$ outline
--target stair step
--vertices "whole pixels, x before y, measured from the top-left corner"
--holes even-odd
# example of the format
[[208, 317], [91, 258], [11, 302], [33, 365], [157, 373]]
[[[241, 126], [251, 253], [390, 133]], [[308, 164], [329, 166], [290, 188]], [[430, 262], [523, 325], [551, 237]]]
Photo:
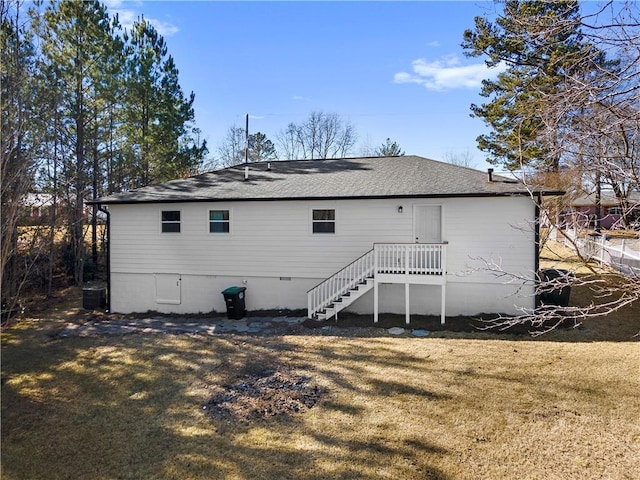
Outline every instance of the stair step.
[[313, 318], [320, 320], [327, 320], [338, 314], [342, 310], [366, 293], [371, 289], [375, 280], [373, 275], [359, 280], [343, 293], [340, 294], [338, 298], [331, 300], [332, 303], [315, 313]]

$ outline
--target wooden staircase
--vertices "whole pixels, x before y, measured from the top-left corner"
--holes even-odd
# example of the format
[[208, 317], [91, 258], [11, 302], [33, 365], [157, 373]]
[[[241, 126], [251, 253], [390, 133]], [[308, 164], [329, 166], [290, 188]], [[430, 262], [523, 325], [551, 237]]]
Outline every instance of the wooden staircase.
[[374, 286], [374, 250], [372, 249], [307, 292], [308, 298], [308, 317], [320, 320], [328, 320], [352, 303]]
[[359, 283], [345, 293], [341, 295], [330, 304], [326, 306], [323, 310], [317, 312], [313, 318], [320, 320], [328, 320], [335, 316], [337, 321], [339, 312], [351, 304], [374, 287], [374, 277], [369, 277]]
[[329, 320], [370, 290], [374, 288], [374, 323], [378, 318], [378, 284], [383, 283], [400, 283], [405, 285], [405, 306], [407, 323], [409, 323], [409, 285], [416, 284], [441, 286], [441, 320], [444, 324], [445, 312], [446, 258], [447, 242], [440, 243], [374, 244], [374, 248], [366, 253], [307, 292], [308, 300], [308, 318], [320, 320]]

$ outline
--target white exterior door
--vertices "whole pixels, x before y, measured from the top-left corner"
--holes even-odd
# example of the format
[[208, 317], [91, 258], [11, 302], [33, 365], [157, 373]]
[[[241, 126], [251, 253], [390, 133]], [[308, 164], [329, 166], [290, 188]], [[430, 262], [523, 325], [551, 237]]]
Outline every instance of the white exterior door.
[[418, 205], [414, 207], [414, 241], [417, 243], [438, 243], [442, 242], [441, 206], [437, 205]]
[[162, 304], [175, 304], [177, 305], [181, 303], [181, 275], [177, 274], [165, 274], [155, 273], [156, 293], [156, 302]]

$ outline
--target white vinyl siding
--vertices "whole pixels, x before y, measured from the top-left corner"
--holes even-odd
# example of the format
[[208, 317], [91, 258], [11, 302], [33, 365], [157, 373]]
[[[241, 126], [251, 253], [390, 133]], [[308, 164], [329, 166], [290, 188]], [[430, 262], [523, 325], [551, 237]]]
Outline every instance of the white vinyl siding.
[[[337, 226], [341, 235], [309, 235], [308, 216], [311, 209], [322, 209], [324, 201], [239, 202], [234, 206], [233, 235], [209, 235], [205, 222], [209, 211], [230, 209], [228, 205], [215, 205], [204, 203], [181, 204], [181, 235], [177, 237], [159, 235], [155, 221], [158, 205], [110, 205], [112, 226], [111, 231], [112, 270], [122, 272], [141, 273], [172, 272], [223, 275], [244, 275], [324, 278], [372, 248], [373, 243], [414, 242], [411, 202], [404, 201], [404, 214], [397, 211], [398, 200], [375, 200], [345, 200], [326, 202], [340, 212]], [[532, 270], [534, 265], [533, 226], [523, 219], [533, 220], [533, 204], [527, 197], [504, 198], [442, 199], [442, 241], [449, 241], [448, 250], [449, 272], [468, 270], [474, 258], [500, 258], [504, 265]]]
[[[510, 278], [517, 281], [517, 276], [532, 278], [535, 270], [535, 243], [534, 204], [529, 197], [491, 197], [464, 199], [460, 198], [448, 199], [443, 208], [443, 240], [449, 241], [447, 260], [449, 273], [460, 275], [457, 281], [470, 282], [483, 282], [497, 284], [508, 282]], [[508, 272], [511, 276], [499, 276], [499, 269]]]
[[181, 236], [159, 235], [151, 213], [159, 208], [152, 204], [109, 206], [112, 213], [111, 243], [113, 271], [136, 273], [172, 272], [221, 275], [324, 278], [372, 248], [374, 242], [409, 242], [412, 234], [411, 213], [399, 214], [395, 203], [382, 200], [340, 202], [337, 228], [341, 235], [310, 235], [309, 221], [311, 209], [333, 209], [337, 202], [307, 201], [239, 202], [233, 206], [233, 235], [211, 235], [206, 223], [209, 210], [231, 209], [231, 205], [201, 203], [181, 204]]
[[[518, 301], [499, 292], [506, 280], [487, 269], [487, 264], [493, 264], [512, 274], [532, 278], [535, 267], [534, 206], [529, 197], [492, 197], [487, 198], [399, 199], [289, 201], [197, 202], [172, 205], [151, 204], [111, 205], [111, 266], [114, 282], [114, 305], [126, 304], [129, 311], [145, 311], [156, 306], [137, 298], [137, 285], [151, 297], [154, 286], [153, 274], [180, 274], [184, 283], [180, 308], [185, 312], [198, 311], [223, 300], [218, 290], [248, 280], [247, 300], [253, 308], [298, 308], [306, 302], [305, 290], [339, 270], [372, 248], [374, 243], [406, 243], [415, 241], [414, 207], [428, 204], [441, 206], [441, 238], [448, 243], [447, 261], [448, 281], [461, 287], [450, 287], [450, 292], [459, 291], [466, 297], [512, 305]], [[335, 210], [336, 235], [312, 234], [312, 210]], [[160, 210], [180, 210], [180, 235], [171, 235], [159, 233], [158, 220]], [[210, 234], [210, 211], [230, 211], [231, 234]], [[138, 284], [145, 278], [149, 278], [150, 285]], [[480, 313], [471, 305], [468, 314]], [[461, 302], [448, 294], [448, 302]], [[283, 283], [280, 277], [293, 279]]]

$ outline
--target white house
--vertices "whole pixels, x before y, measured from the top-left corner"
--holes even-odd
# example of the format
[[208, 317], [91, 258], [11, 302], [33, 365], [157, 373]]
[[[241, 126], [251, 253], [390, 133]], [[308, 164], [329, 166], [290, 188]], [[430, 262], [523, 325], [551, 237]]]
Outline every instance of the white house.
[[[471, 169], [414, 156], [287, 161], [251, 163], [101, 198], [95, 202], [109, 212], [110, 269], [109, 294], [111, 311], [124, 313], [151, 311], [170, 313], [225, 312], [225, 303], [221, 291], [230, 286], [246, 286], [246, 309], [308, 309], [310, 317], [328, 318], [343, 308], [360, 313], [382, 312], [442, 315], [471, 315], [481, 313], [515, 313], [519, 307], [534, 308], [534, 280], [537, 269], [537, 211], [535, 197], [549, 192], [533, 192], [515, 181]], [[486, 269], [487, 261], [499, 265], [502, 270], [531, 281], [515, 283]]]

